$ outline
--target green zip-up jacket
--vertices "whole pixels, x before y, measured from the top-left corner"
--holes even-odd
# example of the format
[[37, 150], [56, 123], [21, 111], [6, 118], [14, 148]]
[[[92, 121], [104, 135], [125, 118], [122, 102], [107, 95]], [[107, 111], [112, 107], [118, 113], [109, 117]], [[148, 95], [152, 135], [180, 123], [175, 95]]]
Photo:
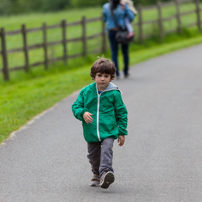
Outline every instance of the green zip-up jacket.
[[[126, 129], [127, 127], [127, 110], [122, 100], [121, 93], [116, 85], [110, 82], [105, 90], [100, 94], [98, 94], [96, 83], [93, 83], [83, 88], [74, 104], [72, 105], [72, 109], [74, 116], [78, 119], [82, 121], [84, 138], [88, 142], [98, 142], [108, 137], [118, 138], [119, 135], [127, 135], [128, 133]], [[93, 121], [91, 124], [87, 124], [84, 120], [83, 115], [86, 112], [90, 112], [92, 115]]]

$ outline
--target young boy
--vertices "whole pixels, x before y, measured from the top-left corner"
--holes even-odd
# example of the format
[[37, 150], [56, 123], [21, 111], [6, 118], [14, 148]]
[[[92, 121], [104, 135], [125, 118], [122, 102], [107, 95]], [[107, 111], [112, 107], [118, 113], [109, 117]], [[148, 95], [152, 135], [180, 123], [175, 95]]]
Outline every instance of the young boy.
[[90, 75], [95, 82], [83, 88], [74, 104], [72, 105], [72, 109], [74, 116], [78, 119], [82, 121], [84, 137], [87, 143], [88, 147], [88, 158], [92, 168], [93, 176], [91, 181], [90, 186], [99, 186], [102, 188], [108, 188], [110, 184], [114, 182], [114, 177], [112, 165], [113, 151], [113, 144], [114, 140], [118, 138], [118, 142], [121, 147], [125, 141], [125, 137], [128, 133], [126, 129], [127, 127], [127, 111], [122, 99], [120, 90], [111, 81], [114, 79], [116, 70], [114, 63], [104, 58], [100, 58], [93, 64]]

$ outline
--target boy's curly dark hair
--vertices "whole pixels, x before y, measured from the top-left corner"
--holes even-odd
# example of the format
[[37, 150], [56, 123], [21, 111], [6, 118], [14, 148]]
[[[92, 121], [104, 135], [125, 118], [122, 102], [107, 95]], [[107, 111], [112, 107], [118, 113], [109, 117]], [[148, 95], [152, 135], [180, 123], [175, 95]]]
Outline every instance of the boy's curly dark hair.
[[94, 80], [97, 73], [101, 73], [110, 74], [111, 78], [112, 81], [115, 77], [116, 68], [114, 64], [114, 63], [107, 59], [102, 57], [95, 61], [93, 65], [92, 66], [90, 75], [92, 78]]

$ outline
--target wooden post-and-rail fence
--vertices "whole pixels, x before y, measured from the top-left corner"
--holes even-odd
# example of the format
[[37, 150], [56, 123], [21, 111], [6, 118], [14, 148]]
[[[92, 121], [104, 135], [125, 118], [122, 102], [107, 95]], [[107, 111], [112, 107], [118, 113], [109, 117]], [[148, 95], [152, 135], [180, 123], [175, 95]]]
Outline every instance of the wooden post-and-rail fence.
[[[35, 28], [27, 29], [25, 24], [23, 24], [20, 30], [11, 31], [5, 32], [5, 28], [1, 28], [0, 32], [1, 48], [0, 55], [2, 56], [3, 66], [2, 71], [0, 68], [0, 72], [3, 72], [4, 78], [5, 80], [9, 80], [9, 72], [12, 71], [21, 70], [23, 69], [28, 72], [31, 67], [35, 67], [40, 65], [44, 65], [45, 69], [47, 70], [49, 64], [58, 61], [63, 60], [66, 65], [69, 58], [74, 58], [84, 56], [84, 58], [87, 54], [87, 40], [102, 36], [102, 42], [103, 40], [102, 46], [97, 52], [106, 52], [106, 36], [104, 27], [104, 23], [102, 23], [102, 31], [101, 33], [89, 36], [86, 35], [86, 24], [92, 22], [101, 21], [101, 17], [90, 19], [87, 20], [84, 16], [80, 21], [68, 23], [63, 19], [60, 24], [48, 26], [44, 22], [41, 27]], [[21, 66], [9, 68], [8, 65], [8, 54], [17, 52], [24, 52], [25, 65]], [[6, 41], [6, 36], [14, 35], [21, 34], [22, 36], [23, 48], [18, 48], [7, 50]], [[30, 65], [29, 51], [31, 50], [38, 49], [43, 47], [44, 57], [44, 61], [37, 62]], [[66, 38], [66, 33], [67, 27], [74, 26], [77, 25], [82, 25], [82, 36], [80, 37], [69, 39]], [[40, 44], [28, 45], [27, 39], [30, 32], [36, 32], [41, 30], [43, 34], [43, 42]], [[77, 42], [81, 41], [83, 45], [83, 52], [78, 54], [68, 55], [67, 48], [67, 44], [70, 42]], [[52, 29], [61, 27], [62, 40], [55, 41], [51, 42], [47, 42], [47, 30]], [[55, 58], [48, 58], [48, 47], [52, 46], [59, 45], [59, 44], [63, 46], [63, 56]]]
[[[65, 65], [67, 65], [69, 59], [79, 57], [84, 57], [89, 53], [87, 45], [87, 41], [95, 38], [100, 37], [102, 42], [99, 48], [92, 53], [103, 53], [108, 49], [105, 27], [101, 17], [90, 19], [86, 19], [84, 16], [80, 21], [69, 23], [66, 22], [66, 20], [62, 20], [60, 24], [48, 26], [44, 22], [40, 28], [35, 28], [27, 29], [25, 24], [23, 24], [20, 30], [10, 31], [6, 32], [4, 28], [0, 28], [0, 32], [1, 48], [0, 55], [2, 58], [2, 62], [3, 66], [0, 70], [3, 74], [5, 80], [9, 80], [9, 72], [24, 69], [27, 73], [31, 67], [35, 67], [43, 64], [45, 69], [48, 70], [49, 64], [58, 61], [63, 60]], [[166, 34], [178, 32], [176, 33], [182, 34], [183, 29], [181, 17], [187, 15], [195, 13], [196, 15], [196, 21], [186, 26], [186, 27], [190, 27], [197, 26], [201, 32], [202, 19], [201, 21], [201, 11], [200, 4], [199, 0], [173, 0], [175, 1], [164, 3], [158, 2], [157, 5], [148, 7], [143, 7], [139, 4], [137, 8], [138, 12], [138, 22], [133, 23], [138, 34], [137, 40], [143, 44], [145, 39], [149, 38], [153, 36], [152, 34], [147, 34], [144, 30], [144, 25], [151, 24], [157, 24], [158, 28], [158, 35], [160, 40], [163, 41]], [[17, 52], [24, 52], [24, 65], [16, 67], [9, 68], [8, 61], [8, 54]], [[23, 48], [7, 49], [6, 40], [6, 36], [13, 35], [17, 34], [21, 34], [22, 36]], [[27, 39], [29, 33], [38, 31], [42, 31], [43, 35], [43, 42], [39, 44], [32, 45], [28, 45]], [[42, 48], [44, 53], [44, 61], [36, 62], [31, 64], [30, 61], [29, 51], [34, 49]], [[86, 28], [87, 24], [92, 22], [102, 22], [101, 32], [87, 37]], [[47, 30], [56, 28], [61, 28], [62, 40], [48, 42], [47, 37]], [[59, 57], [55, 58], [48, 58], [48, 47], [58, 45], [58, 44], [62, 45], [63, 49], [63, 55]], [[68, 39], [66, 38], [68, 29], [67, 28], [71, 26], [76, 26], [80, 25], [82, 28], [82, 36], [80, 37]], [[69, 55], [67, 46], [69, 42], [78, 42], [78, 41], [82, 42], [82, 52], [73, 55]], [[146, 21], [143, 21], [143, 11], [151, 10], [156, 9], [158, 13], [158, 19]], [[176, 14], [165, 18], [162, 17], [162, 8], [173, 5], [176, 7]], [[195, 2], [195, 9], [190, 11], [180, 12], [180, 5], [186, 2]], [[164, 23], [175, 19], [177, 23], [177, 27], [175, 29], [164, 31]]]
[[[186, 25], [186, 28], [194, 27], [197, 26], [199, 31], [202, 31], [201, 27], [202, 25], [202, 18], [201, 16], [202, 8], [200, 8], [200, 0], [174, 0], [174, 1], [162, 3], [159, 0], [155, 6], [151, 6], [142, 8], [143, 7], [139, 4], [137, 8], [138, 12], [138, 22], [134, 24], [134, 25], [138, 27], [138, 33], [139, 33], [138, 37], [138, 41], [142, 44], [144, 43], [144, 39], [147, 39], [153, 37], [153, 34], [147, 34], [146, 31], [144, 32], [143, 25], [153, 24], [157, 24], [158, 28], [158, 34], [160, 41], [163, 41], [166, 35], [171, 33], [175, 33], [182, 34], [183, 27], [182, 22], [182, 17], [187, 15], [196, 14], [196, 17], [195, 22], [189, 23], [191, 24]], [[156, 9], [158, 13], [158, 19], [154, 20], [143, 21], [142, 14], [143, 16], [143, 11], [149, 10], [153, 10], [151, 9]], [[163, 8], [168, 7], [170, 6], [175, 6], [176, 8], [176, 14], [168, 17], [163, 18], [162, 14], [163, 12]], [[189, 11], [184, 12], [180, 11], [180, 6], [181, 8], [182, 3], [188, 3], [192, 1], [195, 5], [195, 9], [193, 9]], [[175, 19], [177, 23], [177, 27], [173, 29], [168, 30], [164, 30], [164, 24], [167, 22], [171, 21]]]

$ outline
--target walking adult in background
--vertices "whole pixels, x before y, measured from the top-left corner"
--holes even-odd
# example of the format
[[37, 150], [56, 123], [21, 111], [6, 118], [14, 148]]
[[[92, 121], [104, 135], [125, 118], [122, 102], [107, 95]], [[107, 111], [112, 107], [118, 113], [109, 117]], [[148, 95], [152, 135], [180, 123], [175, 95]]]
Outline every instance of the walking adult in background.
[[[108, 30], [108, 34], [112, 53], [112, 59], [115, 64], [116, 68], [116, 75], [118, 79], [120, 75], [119, 71], [118, 58], [118, 43], [115, 38], [116, 34], [118, 30], [118, 26], [123, 28], [124, 29], [126, 28], [125, 21], [125, 17], [129, 18], [130, 23], [134, 18], [134, 14], [129, 8], [127, 4], [123, 5], [120, 4], [120, 0], [110, 0], [109, 2], [104, 4], [103, 7], [103, 20], [106, 24], [106, 29]], [[128, 71], [129, 69], [129, 44], [121, 44], [121, 48], [123, 56], [124, 62], [124, 70], [123, 72], [125, 77], [128, 77], [129, 73]]]

